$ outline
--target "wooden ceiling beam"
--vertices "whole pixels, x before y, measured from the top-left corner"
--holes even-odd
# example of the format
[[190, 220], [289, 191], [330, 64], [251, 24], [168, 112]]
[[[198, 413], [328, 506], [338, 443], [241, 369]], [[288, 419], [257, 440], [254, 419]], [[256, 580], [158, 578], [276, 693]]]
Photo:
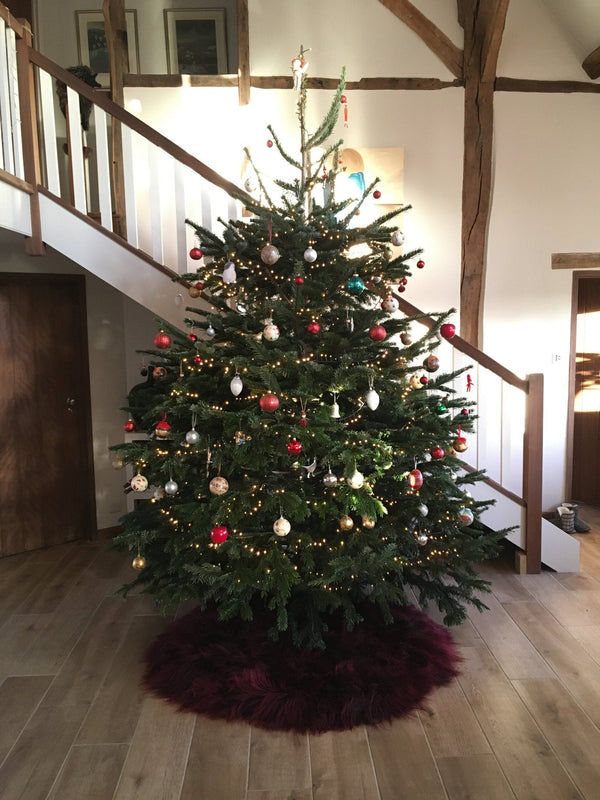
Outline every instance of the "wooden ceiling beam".
[[498, 56], [505, 26], [506, 17], [510, 0], [494, 0], [490, 4], [486, 6], [488, 10], [485, 26], [483, 48], [482, 80], [486, 81], [493, 80], [496, 74]]
[[433, 53], [439, 58], [455, 77], [461, 79], [463, 75], [463, 52], [436, 26], [426, 17], [408, 0], [378, 0], [389, 10], [415, 32]]
[[593, 79], [600, 77], [600, 47], [598, 47], [586, 57], [582, 63], [582, 67], [589, 77]]

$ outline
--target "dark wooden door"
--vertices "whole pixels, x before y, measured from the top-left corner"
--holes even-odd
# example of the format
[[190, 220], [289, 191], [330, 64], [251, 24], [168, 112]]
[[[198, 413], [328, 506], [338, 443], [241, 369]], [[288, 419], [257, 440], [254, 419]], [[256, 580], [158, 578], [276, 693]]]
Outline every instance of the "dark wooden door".
[[600, 277], [579, 278], [577, 294], [576, 347], [576, 362], [574, 396], [572, 490], [572, 498], [596, 506], [600, 506]]
[[66, 276], [0, 273], [0, 555], [4, 556], [90, 536], [95, 533], [95, 512], [84, 279], [79, 276]]

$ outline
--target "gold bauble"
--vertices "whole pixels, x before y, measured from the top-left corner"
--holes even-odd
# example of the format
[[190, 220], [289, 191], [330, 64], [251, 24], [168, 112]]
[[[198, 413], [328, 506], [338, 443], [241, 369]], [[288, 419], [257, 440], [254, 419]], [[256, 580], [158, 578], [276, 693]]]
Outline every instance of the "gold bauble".
[[141, 570], [145, 568], [147, 562], [146, 561], [145, 557], [144, 557], [138, 553], [136, 557], [132, 560], [132, 567], [137, 570]]
[[464, 452], [468, 449], [468, 445], [466, 440], [463, 436], [459, 436], [454, 440], [453, 445], [454, 450], [460, 453]]
[[209, 485], [209, 489], [211, 494], [219, 496], [224, 494], [228, 491], [229, 487], [229, 483], [224, 477], [220, 476], [216, 476], [210, 481]]
[[362, 518], [362, 523], [363, 527], [367, 529], [371, 529], [375, 527], [376, 522], [374, 518], [367, 516], [369, 515], [364, 515]]
[[190, 286], [188, 289], [188, 293], [190, 297], [195, 298], [193, 299], [200, 297], [201, 293], [201, 291], [195, 286]]
[[350, 530], [354, 527], [354, 523], [351, 517], [347, 515], [343, 515], [339, 521], [339, 526], [341, 530]]
[[419, 376], [415, 374], [412, 374], [409, 380], [409, 384], [411, 388], [418, 389], [422, 387]]

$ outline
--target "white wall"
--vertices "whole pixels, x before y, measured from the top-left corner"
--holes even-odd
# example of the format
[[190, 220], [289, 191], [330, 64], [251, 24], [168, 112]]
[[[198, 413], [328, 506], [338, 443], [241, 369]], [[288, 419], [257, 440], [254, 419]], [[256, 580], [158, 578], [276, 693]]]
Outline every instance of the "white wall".
[[[518, 374], [543, 371], [546, 379], [544, 506], [548, 509], [564, 499], [565, 448], [571, 284], [570, 272], [550, 270], [552, 251], [600, 251], [600, 230], [596, 220], [596, 188], [600, 154], [600, 107], [594, 94], [495, 93], [494, 175], [484, 312], [484, 349]], [[459, 292], [463, 118], [463, 90], [455, 88], [437, 91], [348, 91], [350, 125], [337, 131], [348, 146], [403, 146], [405, 165], [404, 200], [415, 207], [406, 218], [407, 246], [423, 246], [427, 265], [410, 283], [406, 298], [428, 311], [458, 306]], [[310, 75], [335, 78], [346, 64], [349, 80], [377, 76], [421, 76], [451, 80], [451, 74], [410, 30], [375, 0], [251, 0], [250, 5], [251, 72], [255, 75], [290, 74], [290, 61], [302, 44], [309, 48]], [[253, 89], [250, 107], [238, 108], [236, 90], [188, 89], [173, 90], [128, 90], [127, 100], [139, 99], [143, 118], [234, 181], [240, 181], [241, 148], [246, 144], [263, 157], [269, 122], [292, 147], [296, 133], [295, 96], [290, 92]], [[556, 0], [515, 0], [510, 4], [497, 74], [523, 78], [588, 80], [581, 67], [582, 38], [559, 22]], [[162, 9], [167, 2], [127, 2], [127, 7], [138, 7], [142, 72], [161, 72], [163, 40]], [[64, 65], [72, 61], [58, 3], [39, 2], [39, 48]], [[462, 40], [455, 4], [429, 0], [415, 2], [460, 48]], [[315, 89], [308, 100], [315, 120], [327, 109], [332, 93]], [[71, 0], [61, 4], [74, 31], [73, 10], [100, 6], [99, 0]]]

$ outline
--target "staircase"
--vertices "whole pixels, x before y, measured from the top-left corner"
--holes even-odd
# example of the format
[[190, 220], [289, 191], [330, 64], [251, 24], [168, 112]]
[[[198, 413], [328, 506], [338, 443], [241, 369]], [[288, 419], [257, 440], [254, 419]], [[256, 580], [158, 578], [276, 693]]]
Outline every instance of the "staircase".
[[[172, 324], [182, 328], [187, 301], [174, 277], [194, 270], [188, 254], [193, 243], [185, 219], [190, 218], [213, 230], [219, 219], [238, 219], [242, 211], [241, 202], [230, 195], [244, 196], [244, 192], [153, 129], [34, 50], [30, 33], [0, 5], [0, 226], [25, 235], [28, 253], [40, 255], [49, 246]], [[579, 570], [579, 542], [541, 517], [543, 375], [520, 378], [457, 336], [451, 342], [443, 341], [441, 355], [455, 370], [467, 366], [471, 385], [455, 385], [459, 396], [471, 389], [478, 404], [479, 426], [465, 455], [465, 470], [485, 468], [490, 477], [473, 488], [475, 499], [496, 499], [496, 504], [486, 512], [484, 522], [494, 529], [516, 526], [507, 537], [521, 550], [524, 572], [539, 572], [542, 563], [560, 572]], [[91, 102], [94, 137], [87, 140], [80, 123], [80, 102]], [[57, 108], [54, 89], [56, 79], [66, 84], [67, 104], [65, 118]], [[400, 310], [409, 316], [420, 315], [419, 324], [430, 325], [434, 323], [399, 295]]]

